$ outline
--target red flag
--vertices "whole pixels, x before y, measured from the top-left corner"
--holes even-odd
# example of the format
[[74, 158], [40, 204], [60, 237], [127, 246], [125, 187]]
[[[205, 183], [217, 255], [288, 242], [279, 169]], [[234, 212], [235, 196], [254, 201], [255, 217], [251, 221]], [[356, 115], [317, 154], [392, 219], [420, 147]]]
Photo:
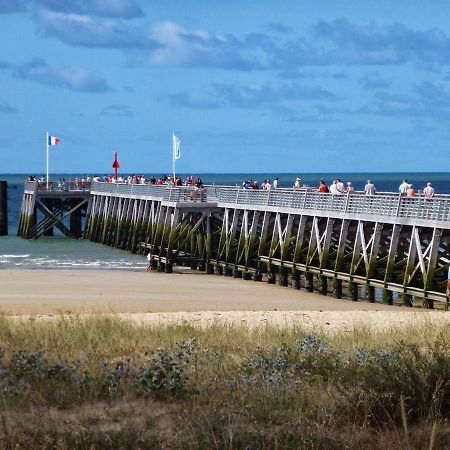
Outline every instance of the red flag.
[[115, 152], [113, 165], [111, 166], [114, 168], [115, 178], [117, 181], [118, 168], [120, 168], [120, 164], [117, 158], [117, 152]]

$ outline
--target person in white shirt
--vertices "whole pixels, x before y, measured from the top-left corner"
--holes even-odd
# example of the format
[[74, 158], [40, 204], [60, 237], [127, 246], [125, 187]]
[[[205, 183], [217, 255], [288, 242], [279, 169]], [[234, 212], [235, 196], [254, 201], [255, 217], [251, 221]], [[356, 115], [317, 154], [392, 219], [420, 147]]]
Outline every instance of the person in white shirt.
[[340, 194], [339, 193], [337, 189], [337, 187], [336, 180], [334, 180], [332, 184], [330, 186], [329, 190], [332, 195]]
[[409, 186], [409, 184], [407, 180], [405, 178], [401, 184], [400, 183], [399, 190], [400, 194], [405, 195], [406, 195], [407, 190]]
[[375, 185], [370, 181], [372, 180], [368, 180], [366, 185], [364, 189], [365, 195], [370, 196], [375, 195], [376, 191]]
[[337, 179], [336, 181], [336, 185], [337, 193], [340, 194], [344, 194], [345, 192], [344, 184], [342, 183], [340, 179]]
[[427, 182], [427, 186], [423, 189], [423, 193], [426, 198], [431, 198], [434, 196], [435, 192], [434, 187], [433, 189], [432, 184], [431, 182]]
[[273, 182], [273, 188], [276, 189], [278, 188], [278, 177], [276, 177]]

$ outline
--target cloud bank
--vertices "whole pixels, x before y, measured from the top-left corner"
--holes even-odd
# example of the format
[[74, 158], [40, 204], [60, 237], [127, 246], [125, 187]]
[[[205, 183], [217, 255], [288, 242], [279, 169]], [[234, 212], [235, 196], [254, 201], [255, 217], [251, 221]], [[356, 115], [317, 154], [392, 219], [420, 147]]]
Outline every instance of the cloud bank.
[[130, 18], [139, 17], [144, 14], [138, 4], [133, 0], [0, 0], [0, 14], [5, 13], [20, 12], [40, 8], [50, 11], [54, 11], [66, 13], [70, 13], [91, 15], [103, 17], [115, 17]]
[[50, 66], [46, 61], [41, 58], [33, 58], [32, 60], [24, 64], [17, 66], [13, 69], [13, 74], [16, 78], [23, 79], [58, 88], [66, 89], [72, 91], [92, 93], [102, 93], [110, 90], [108, 83], [104, 78], [83, 68], [77, 67]]
[[1, 100], [0, 98], [0, 113], [10, 114], [18, 112], [17, 111], [17, 109], [4, 100]]

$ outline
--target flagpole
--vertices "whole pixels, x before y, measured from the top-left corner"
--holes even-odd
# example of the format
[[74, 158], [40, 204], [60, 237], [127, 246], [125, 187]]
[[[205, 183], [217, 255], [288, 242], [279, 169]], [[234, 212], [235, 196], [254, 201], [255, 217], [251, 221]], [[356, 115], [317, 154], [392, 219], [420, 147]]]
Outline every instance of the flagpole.
[[172, 150], [173, 168], [173, 182], [175, 185], [175, 136], [173, 131], [172, 144]]
[[49, 185], [49, 147], [48, 143], [49, 139], [49, 133], [47, 130], [46, 137], [46, 186], [48, 191]]

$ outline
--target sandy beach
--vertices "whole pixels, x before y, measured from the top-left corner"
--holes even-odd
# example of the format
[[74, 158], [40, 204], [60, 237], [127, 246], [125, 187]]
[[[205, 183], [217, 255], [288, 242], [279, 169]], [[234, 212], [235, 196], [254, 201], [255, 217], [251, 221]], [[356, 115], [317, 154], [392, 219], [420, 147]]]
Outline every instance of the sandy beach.
[[434, 321], [450, 323], [450, 314], [440, 311], [427, 311], [345, 300], [341, 300], [264, 283], [192, 273], [176, 273], [172, 274], [105, 270], [21, 270], [8, 269], [0, 271], [0, 312], [13, 316], [28, 316], [53, 317], [63, 314], [115, 313], [130, 320], [149, 323], [188, 323], [199, 326], [207, 326], [215, 323], [240, 324], [253, 327], [267, 324], [277, 326], [291, 326], [296, 325], [312, 329], [323, 328], [334, 330], [362, 325], [379, 329], [389, 327]]
[[384, 305], [361, 302], [356, 303], [348, 300], [337, 300], [333, 298], [265, 283], [193, 273], [176, 273], [170, 274], [140, 271], [90, 270], [21, 270], [8, 269], [0, 271], [0, 311], [9, 314], [41, 314], [111, 312], [122, 313], [228, 311], [348, 311], [363, 310], [368, 311], [381, 310], [392, 311], [390, 307]]

